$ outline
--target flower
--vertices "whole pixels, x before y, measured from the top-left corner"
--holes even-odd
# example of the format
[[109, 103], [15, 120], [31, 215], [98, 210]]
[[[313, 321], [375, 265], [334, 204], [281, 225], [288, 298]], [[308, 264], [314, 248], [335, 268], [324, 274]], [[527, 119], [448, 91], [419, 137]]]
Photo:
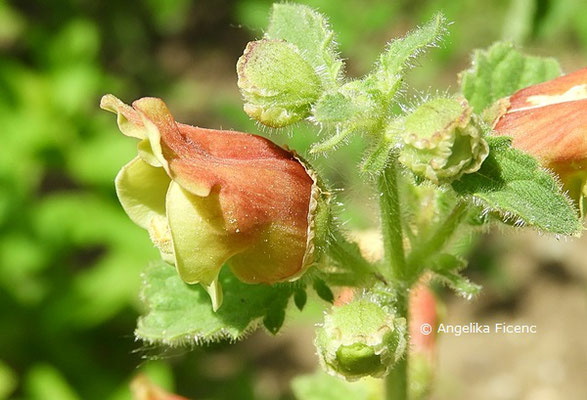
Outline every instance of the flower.
[[403, 146], [400, 153], [399, 161], [419, 176], [426, 178], [437, 184], [450, 182], [459, 179], [462, 175], [478, 171], [489, 152], [488, 144], [483, 137], [484, 131], [483, 127], [466, 100], [457, 98], [436, 98], [421, 105], [411, 114], [406, 117], [403, 126], [389, 125], [388, 130], [402, 130]]
[[513, 137], [513, 146], [534, 156], [546, 167], [556, 172], [571, 195], [576, 200], [586, 195], [587, 187], [585, 183], [587, 179], [587, 67], [569, 74], [522, 89], [507, 98], [499, 100], [495, 107], [498, 116], [492, 121], [495, 134]]
[[129, 106], [110, 94], [102, 97], [101, 108], [117, 114], [118, 125], [123, 134], [139, 139], [138, 156], [121, 169], [116, 179], [116, 191], [124, 210], [135, 223], [148, 231], [153, 242], [159, 249], [163, 259], [175, 265], [180, 276], [187, 283], [200, 283], [210, 295], [215, 310], [220, 306], [223, 296], [217, 277], [225, 262], [240, 280], [249, 283], [271, 283], [295, 280], [303, 274], [316, 258], [317, 233], [327, 212], [327, 195], [319, 188], [316, 175], [294, 154], [259, 136], [240, 132], [200, 128], [176, 122], [163, 101], [156, 98], [141, 98]]

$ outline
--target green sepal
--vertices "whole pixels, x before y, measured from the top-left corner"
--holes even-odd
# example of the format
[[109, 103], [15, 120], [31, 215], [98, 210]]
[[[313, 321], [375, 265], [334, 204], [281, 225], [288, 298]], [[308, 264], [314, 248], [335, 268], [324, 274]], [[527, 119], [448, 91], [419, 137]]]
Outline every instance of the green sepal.
[[335, 87], [340, 76], [340, 72], [343, 65], [337, 54], [337, 50], [333, 32], [330, 28], [326, 17], [305, 5], [289, 3], [275, 3], [272, 9], [269, 25], [265, 35], [269, 39], [284, 40], [296, 46], [304, 58], [320, 76], [323, 87], [327, 89]]
[[524, 55], [516, 50], [513, 44], [506, 42], [497, 42], [486, 50], [476, 50], [474, 54], [471, 68], [460, 73], [461, 92], [472, 106], [475, 112], [480, 113], [500, 99], [508, 96], [520, 89], [555, 78], [562, 73], [558, 62], [553, 58], [547, 58]]
[[219, 280], [225, 291], [222, 307], [215, 313], [212, 309], [208, 295], [201, 285], [190, 285], [183, 282], [172, 266], [164, 263], [158, 263], [147, 268], [143, 275], [143, 284], [140, 297], [146, 306], [146, 314], [140, 317], [135, 334], [137, 338], [149, 343], [155, 343], [171, 346], [194, 345], [225, 340], [239, 340], [258, 326], [261, 321], [269, 322], [270, 332], [275, 333], [279, 328], [279, 310], [285, 311], [290, 298], [295, 290], [292, 284], [260, 285], [249, 285], [238, 280], [227, 267], [220, 272]]
[[311, 104], [318, 98], [321, 92], [320, 81], [313, 68], [302, 56], [299, 49], [294, 45], [281, 40], [262, 40], [249, 43], [237, 63], [238, 85], [245, 101], [244, 110], [249, 116], [266, 125], [277, 128], [291, 124], [309, 116]]
[[334, 296], [330, 287], [326, 284], [324, 280], [317, 278], [315, 278], [313, 283], [313, 287], [318, 296], [322, 299], [327, 302], [332, 303], [334, 302]]
[[294, 302], [297, 308], [301, 311], [302, 311], [307, 301], [307, 294], [305, 288], [299, 288], [295, 290], [294, 295]]
[[552, 175], [542, 168], [533, 157], [511, 147], [511, 139], [504, 137], [486, 137], [491, 151], [478, 172], [465, 175], [458, 180], [453, 182], [452, 186], [459, 195], [465, 197], [470, 197], [479, 204], [485, 206], [485, 211], [496, 213], [502, 220], [511, 220], [517, 225], [529, 225], [546, 232], [565, 235], [579, 235], [583, 227], [572, 202], [562, 192], [560, 186]]
[[278, 307], [270, 309], [265, 317], [264, 316], [263, 323], [264, 327], [273, 335], [277, 334], [282, 326], [285, 320], [285, 311], [283, 307]]

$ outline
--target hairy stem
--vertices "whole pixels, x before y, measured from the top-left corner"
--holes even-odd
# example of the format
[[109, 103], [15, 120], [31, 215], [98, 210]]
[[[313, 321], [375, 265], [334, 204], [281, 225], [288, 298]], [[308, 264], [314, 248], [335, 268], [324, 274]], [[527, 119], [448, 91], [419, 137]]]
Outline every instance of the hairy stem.
[[417, 248], [412, 251], [408, 258], [407, 265], [410, 270], [414, 279], [417, 279], [424, 268], [429, 258], [437, 254], [448, 243], [456, 229], [457, 229], [466, 213], [468, 207], [464, 201], [459, 201], [444, 221], [438, 225], [436, 229], [427, 240], [419, 244]]
[[[402, 317], [408, 321], [408, 304], [409, 288], [407, 280], [408, 274], [403, 242], [403, 238], [400, 203], [398, 189], [398, 175], [396, 158], [392, 156], [389, 164], [384, 170], [378, 181], [378, 185], [380, 200], [381, 225], [384, 248], [384, 274], [397, 289], [396, 315]], [[386, 379], [386, 400], [406, 400], [408, 396], [408, 359], [407, 354], [396, 364]]]
[[392, 156], [390, 162], [379, 178], [378, 185], [380, 200], [381, 225], [384, 249], [384, 262], [386, 270], [384, 273], [387, 277], [392, 279], [395, 284], [405, 282], [407, 272], [406, 269], [407, 266], [404, 252], [402, 226], [400, 210], [400, 204], [398, 190], [398, 183], [397, 160]]
[[[397, 362], [385, 379], [385, 390], [386, 400], [405, 400], [409, 398], [408, 383], [408, 354], [409, 350], [407, 350], [403, 358]], [[398, 297], [396, 305], [396, 311], [398, 315], [404, 317], [408, 322], [408, 302], [409, 298], [408, 291], [404, 291]]]

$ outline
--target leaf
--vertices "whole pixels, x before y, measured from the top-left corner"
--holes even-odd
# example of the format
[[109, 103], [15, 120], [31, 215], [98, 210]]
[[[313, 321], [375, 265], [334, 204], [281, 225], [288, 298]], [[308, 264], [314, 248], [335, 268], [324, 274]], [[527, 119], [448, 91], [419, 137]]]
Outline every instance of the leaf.
[[381, 380], [372, 378], [362, 379], [356, 382], [349, 382], [329, 375], [322, 371], [318, 371], [312, 374], [299, 376], [292, 381], [292, 390], [297, 400], [339, 400], [343, 399], [364, 400], [374, 400], [382, 398], [383, 385]]
[[530, 225], [547, 232], [568, 235], [578, 235], [582, 230], [582, 225], [571, 202], [561, 191], [560, 187], [552, 176], [542, 168], [534, 158], [511, 147], [511, 139], [504, 137], [486, 137], [487, 141], [490, 147], [490, 153], [479, 171], [464, 176], [451, 184], [460, 196], [471, 196], [482, 204], [487, 207], [487, 211], [496, 211], [503, 220], [513, 220], [516, 225]]
[[380, 88], [387, 97], [392, 96], [398, 88], [398, 84], [401, 80], [406, 69], [410, 67], [413, 60], [428, 48], [437, 46], [438, 42], [447, 34], [447, 22], [445, 17], [440, 12], [425, 25], [409, 33], [403, 38], [394, 40], [389, 44], [387, 50], [380, 56], [379, 63], [379, 68], [375, 74], [380, 84]]
[[237, 340], [256, 328], [262, 319], [271, 328], [278, 330], [280, 326], [279, 321], [279, 313], [285, 309], [294, 290], [290, 285], [282, 284], [270, 286], [266, 285], [251, 285], [240, 282], [225, 266], [219, 275], [224, 292], [224, 303], [217, 312], [213, 312], [209, 297], [201, 285], [188, 285], [181, 280], [173, 267], [163, 263], [150, 266], [144, 273], [141, 297], [147, 308], [147, 314], [140, 318], [135, 333], [138, 338], [147, 342], [175, 346], [215, 342], [226, 339]]
[[316, 292], [320, 298], [327, 302], [332, 303], [333, 303], [334, 299], [334, 295], [329, 287], [323, 280], [319, 279], [315, 279], [313, 285], [313, 287]]
[[475, 112], [480, 113], [496, 101], [511, 94], [520, 89], [549, 80], [561, 75], [561, 69], [556, 59], [531, 56], [525, 55], [517, 51], [511, 43], [503, 42], [497, 42], [488, 49], [475, 51], [471, 68], [460, 73], [461, 91], [473, 108]]
[[334, 33], [330, 29], [326, 17], [307, 6], [298, 4], [279, 3], [273, 5], [270, 21], [266, 34], [267, 38], [284, 40], [297, 46], [301, 54], [321, 77], [324, 86], [328, 88], [335, 88], [342, 66], [342, 61], [338, 58], [334, 38]]
[[455, 272], [445, 271], [440, 272], [436, 272], [437, 277], [438, 277], [449, 286], [454, 290], [461, 296], [468, 300], [472, 299], [474, 296], [478, 295], [482, 288], [481, 286], [469, 281], [468, 279]]
[[305, 290], [300, 288], [295, 291], [294, 296], [294, 302], [297, 308], [301, 311], [302, 311], [307, 301], [307, 294]]
[[431, 268], [434, 271], [440, 273], [452, 271], [457, 271], [461, 270], [466, 267], [467, 261], [461, 257], [450, 254], [444, 253], [436, 256], [432, 263]]

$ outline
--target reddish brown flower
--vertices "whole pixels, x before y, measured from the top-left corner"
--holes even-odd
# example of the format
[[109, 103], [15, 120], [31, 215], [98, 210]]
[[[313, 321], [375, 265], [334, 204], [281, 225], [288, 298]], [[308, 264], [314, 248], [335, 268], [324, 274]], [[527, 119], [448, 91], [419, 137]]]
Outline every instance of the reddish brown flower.
[[559, 174], [563, 182], [575, 197], [583, 191], [587, 174], [587, 67], [573, 73], [520, 90], [509, 97], [500, 101], [498, 117], [494, 121], [495, 134], [511, 136], [515, 147], [528, 153], [539, 159], [543, 165]]
[[182, 279], [189, 283], [200, 283], [207, 289], [218, 307], [222, 295], [217, 280], [222, 264], [227, 263], [238, 278], [248, 283], [270, 283], [297, 279], [308, 267], [314, 259], [314, 225], [318, 202], [321, 194], [314, 175], [295, 155], [262, 137], [241, 132], [207, 129], [177, 123], [162, 100], [155, 98], [143, 98], [134, 102], [131, 108], [110, 94], [102, 98], [101, 107], [118, 114], [118, 124], [124, 134], [141, 140], [138, 144], [138, 156], [122, 169], [116, 180], [117, 192], [123, 207], [133, 221], [147, 230], [165, 259], [175, 264]]

